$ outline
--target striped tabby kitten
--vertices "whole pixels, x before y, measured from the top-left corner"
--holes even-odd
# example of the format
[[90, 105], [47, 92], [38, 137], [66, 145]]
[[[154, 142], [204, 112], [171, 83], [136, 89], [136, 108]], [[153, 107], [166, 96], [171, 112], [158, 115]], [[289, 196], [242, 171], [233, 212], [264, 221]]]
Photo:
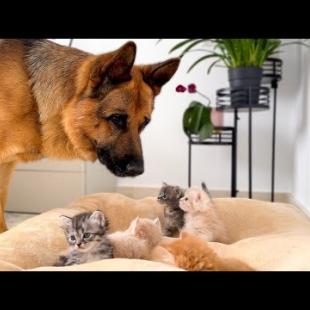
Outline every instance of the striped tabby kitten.
[[67, 266], [77, 264], [81, 264], [98, 260], [112, 258], [113, 254], [112, 246], [106, 235], [108, 224], [107, 220], [101, 211], [96, 211], [92, 212], [82, 213], [70, 218], [66, 216], [61, 216], [62, 220], [62, 226], [67, 240], [70, 246], [66, 254], [60, 256], [58, 261], [54, 266]]
[[165, 236], [172, 237], [176, 237], [181, 229], [184, 225], [184, 212], [179, 206], [179, 201], [184, 195], [184, 190], [178, 186], [173, 186], [168, 184], [164, 182], [162, 187], [157, 198], [158, 198], [158, 202], [164, 205], [164, 215], [165, 221], [163, 233]]

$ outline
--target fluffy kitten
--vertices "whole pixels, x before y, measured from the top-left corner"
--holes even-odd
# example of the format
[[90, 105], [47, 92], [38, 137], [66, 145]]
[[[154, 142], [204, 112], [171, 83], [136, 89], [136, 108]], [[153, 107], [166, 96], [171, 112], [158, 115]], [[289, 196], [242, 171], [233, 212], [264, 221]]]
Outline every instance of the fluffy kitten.
[[170, 244], [162, 245], [172, 256], [169, 262], [180, 268], [190, 271], [255, 271], [249, 265], [239, 260], [231, 258], [221, 258], [206, 242], [199, 238], [195, 236], [189, 234], [185, 232], [181, 232], [180, 238]]
[[216, 206], [211, 200], [209, 196], [205, 191], [195, 187], [190, 187], [192, 188], [187, 189], [183, 198], [181, 199], [179, 204], [181, 209], [185, 212], [185, 224], [182, 230], [190, 233], [197, 236], [206, 241], [214, 241], [218, 242], [227, 243], [228, 239], [227, 238], [226, 230], [223, 223], [218, 216]]
[[179, 201], [184, 195], [184, 190], [178, 186], [174, 186], [164, 183], [159, 193], [158, 197], [158, 202], [164, 205], [164, 216], [165, 222], [163, 232], [164, 236], [173, 237], [178, 236], [180, 230], [184, 225], [184, 212], [179, 206]]
[[114, 258], [148, 259], [152, 250], [161, 240], [162, 236], [161, 231], [161, 227], [159, 219], [157, 218], [153, 220], [145, 218], [141, 218], [137, 217], [136, 219], [132, 221], [128, 229], [124, 231], [119, 231], [113, 233], [107, 236], [113, 247]]
[[113, 256], [113, 249], [111, 244], [106, 235], [108, 224], [107, 220], [101, 211], [96, 211], [92, 212], [82, 213], [70, 218], [66, 216], [61, 216], [63, 229], [67, 240], [70, 246], [69, 249], [65, 255], [61, 255], [58, 261], [55, 265], [58, 266], [67, 266], [77, 264], [81, 264], [98, 260], [112, 258]]

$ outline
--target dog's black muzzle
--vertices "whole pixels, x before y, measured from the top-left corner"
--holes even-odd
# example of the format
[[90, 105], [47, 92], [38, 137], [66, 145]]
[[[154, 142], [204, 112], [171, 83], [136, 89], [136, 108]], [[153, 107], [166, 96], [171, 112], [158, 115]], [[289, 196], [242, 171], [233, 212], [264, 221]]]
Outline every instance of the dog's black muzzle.
[[111, 155], [111, 151], [107, 148], [98, 148], [97, 146], [96, 150], [99, 161], [103, 164], [115, 175], [121, 177], [131, 176], [132, 177], [137, 176], [143, 174], [144, 170], [144, 163], [143, 158], [138, 158], [132, 155], [126, 155], [121, 158], [116, 158]]

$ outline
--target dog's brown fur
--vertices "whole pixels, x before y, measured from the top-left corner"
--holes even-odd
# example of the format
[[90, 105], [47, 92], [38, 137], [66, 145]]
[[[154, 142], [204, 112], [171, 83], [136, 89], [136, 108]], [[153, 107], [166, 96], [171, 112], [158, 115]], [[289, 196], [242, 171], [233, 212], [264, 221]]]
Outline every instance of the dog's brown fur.
[[[58, 159], [78, 159], [94, 161], [98, 158], [104, 164], [115, 174], [121, 176], [142, 174], [143, 170], [143, 159], [140, 138], [140, 132], [151, 117], [154, 97], [159, 94], [161, 88], [175, 73], [179, 64], [179, 59], [172, 59], [159, 64], [134, 66], [136, 47], [133, 42], [129, 42], [116, 51], [97, 56], [72, 48], [67, 47], [45, 40], [0, 40], [0, 232], [6, 229], [3, 216], [10, 178], [16, 162], [24, 162], [38, 160], [47, 157]], [[121, 116], [122, 121], [126, 117], [126, 127], [119, 127], [111, 117], [116, 114]]]

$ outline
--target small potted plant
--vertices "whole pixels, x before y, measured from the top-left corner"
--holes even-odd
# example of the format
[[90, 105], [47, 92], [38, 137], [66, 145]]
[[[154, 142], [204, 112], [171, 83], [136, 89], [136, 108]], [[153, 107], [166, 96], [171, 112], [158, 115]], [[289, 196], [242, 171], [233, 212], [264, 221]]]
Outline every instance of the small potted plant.
[[[248, 95], [239, 96], [238, 92], [251, 89], [251, 99], [250, 104], [254, 105], [258, 104], [259, 96], [259, 88], [261, 84], [262, 74], [262, 67], [267, 58], [279, 52], [279, 48], [284, 45], [295, 44], [308, 45], [303, 42], [299, 41], [284, 43], [279, 39], [188, 39], [180, 42], [171, 49], [170, 53], [178, 50], [183, 49], [180, 56], [181, 57], [190, 52], [197, 51], [203, 51], [205, 55], [196, 60], [188, 69], [188, 73], [199, 64], [208, 59], [214, 59], [207, 71], [208, 75], [214, 66], [220, 63], [224, 64], [228, 69], [228, 74], [232, 97], [232, 105], [242, 105], [250, 103]], [[196, 49], [203, 44], [207, 44], [212, 43], [212, 49], [201, 48]]]
[[192, 101], [189, 106], [185, 111], [183, 115], [183, 129], [186, 135], [189, 137], [192, 135], [198, 136], [199, 140], [205, 140], [212, 134], [214, 130], [214, 126], [223, 126], [223, 113], [211, 107], [211, 100], [205, 95], [199, 91], [198, 91], [196, 86], [193, 82], [186, 87], [182, 85], [178, 85], [175, 90], [179, 93], [187, 92], [193, 94], [197, 93], [202, 97], [208, 101], [206, 105], [198, 101]]

